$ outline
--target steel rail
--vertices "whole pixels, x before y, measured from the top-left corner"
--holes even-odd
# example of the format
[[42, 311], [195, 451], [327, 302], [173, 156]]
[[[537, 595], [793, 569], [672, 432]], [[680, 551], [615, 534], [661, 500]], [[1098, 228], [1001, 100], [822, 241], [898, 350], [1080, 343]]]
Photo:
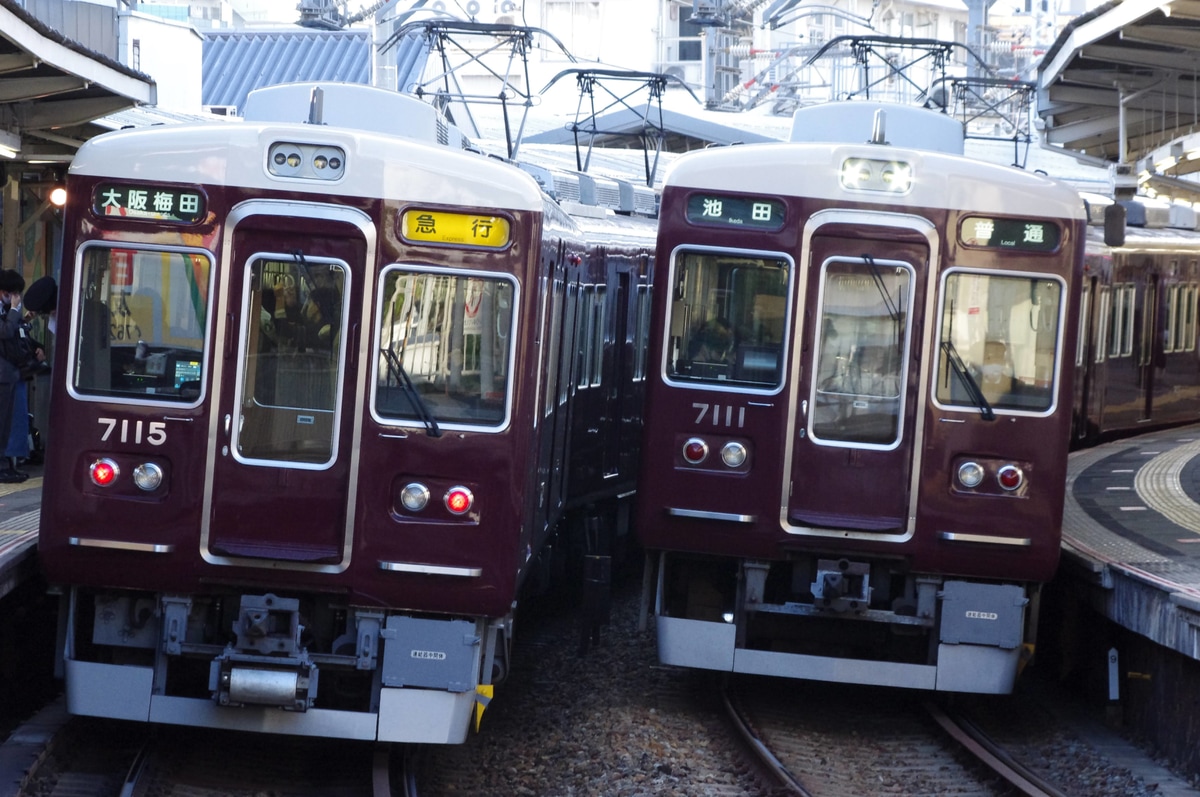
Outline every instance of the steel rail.
[[1067, 795], [1023, 765], [1011, 758], [1006, 751], [992, 740], [970, 720], [960, 715], [953, 716], [939, 706], [927, 701], [923, 706], [933, 719], [955, 740], [981, 761], [1028, 797], [1067, 797]]

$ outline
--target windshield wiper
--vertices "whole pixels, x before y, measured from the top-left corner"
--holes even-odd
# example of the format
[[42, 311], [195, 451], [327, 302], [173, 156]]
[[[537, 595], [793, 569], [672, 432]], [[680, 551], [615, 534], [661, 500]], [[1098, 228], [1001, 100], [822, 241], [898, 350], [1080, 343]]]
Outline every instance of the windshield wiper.
[[390, 375], [403, 385], [416, 412], [418, 419], [425, 425], [428, 435], [435, 438], [440, 437], [442, 433], [432, 412], [415, 387], [397, 355], [390, 348], [384, 347], [380, 350], [387, 361]]
[[991, 406], [983, 394], [979, 386], [972, 376], [953, 345], [950, 341], [942, 341], [941, 347], [968, 395], [979, 409], [982, 417], [986, 421], [994, 421], [996, 416]]
[[899, 318], [899, 311], [889, 294], [878, 266], [870, 255], [862, 253], [861, 257], [871, 270], [872, 277], [881, 296], [892, 321], [897, 321]]

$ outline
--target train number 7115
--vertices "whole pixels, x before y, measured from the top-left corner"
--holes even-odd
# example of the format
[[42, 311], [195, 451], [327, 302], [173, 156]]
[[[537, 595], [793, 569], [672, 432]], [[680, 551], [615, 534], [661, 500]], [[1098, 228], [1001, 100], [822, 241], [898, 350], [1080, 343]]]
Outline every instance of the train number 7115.
[[[139, 444], [145, 442], [156, 446], [163, 445], [166, 441], [166, 423], [162, 421], [145, 422], [137, 419], [131, 426], [129, 419], [120, 420], [119, 442]], [[100, 442], [107, 442], [112, 436], [118, 425], [118, 418], [98, 418], [98, 423], [104, 427]]]

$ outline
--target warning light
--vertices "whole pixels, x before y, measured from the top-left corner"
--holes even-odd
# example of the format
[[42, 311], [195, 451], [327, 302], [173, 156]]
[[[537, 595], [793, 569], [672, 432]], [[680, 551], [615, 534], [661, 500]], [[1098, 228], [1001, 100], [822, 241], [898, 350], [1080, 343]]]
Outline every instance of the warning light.
[[1023, 482], [1023, 473], [1019, 468], [1013, 465], [1006, 465], [998, 472], [997, 477], [1001, 487], [1007, 491], [1011, 491], [1015, 490], [1021, 486]]
[[689, 463], [694, 465], [702, 463], [708, 457], [709, 449], [707, 443], [703, 440], [699, 438], [690, 438], [685, 443], [682, 452], [684, 459]]
[[458, 515], [462, 515], [469, 511], [473, 505], [473, 494], [468, 488], [461, 486], [457, 486], [452, 488], [446, 493], [444, 501], [447, 509], [453, 514]]
[[96, 461], [90, 467], [90, 475], [93, 482], [96, 486], [107, 487], [114, 483], [119, 474], [119, 468], [115, 462], [110, 459], [105, 458]]

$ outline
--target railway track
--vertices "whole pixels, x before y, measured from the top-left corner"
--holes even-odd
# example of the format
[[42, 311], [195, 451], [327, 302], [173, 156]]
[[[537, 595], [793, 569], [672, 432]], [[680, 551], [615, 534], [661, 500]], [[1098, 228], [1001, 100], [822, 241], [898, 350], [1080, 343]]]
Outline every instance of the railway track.
[[984, 795], [1027, 795], [1031, 797], [1065, 797], [1068, 793], [1023, 764], [958, 708], [948, 708], [914, 694], [866, 688], [853, 689], [760, 679], [736, 682], [725, 695], [724, 704], [733, 724], [783, 788], [802, 797], [859, 797], [863, 795], [928, 794], [980, 797]]
[[419, 797], [408, 749], [403, 746], [366, 744], [342, 741], [221, 732], [191, 728], [155, 728], [153, 733], [119, 721], [74, 719], [65, 725], [21, 793], [30, 797], [260, 797], [285, 793], [289, 797]]

